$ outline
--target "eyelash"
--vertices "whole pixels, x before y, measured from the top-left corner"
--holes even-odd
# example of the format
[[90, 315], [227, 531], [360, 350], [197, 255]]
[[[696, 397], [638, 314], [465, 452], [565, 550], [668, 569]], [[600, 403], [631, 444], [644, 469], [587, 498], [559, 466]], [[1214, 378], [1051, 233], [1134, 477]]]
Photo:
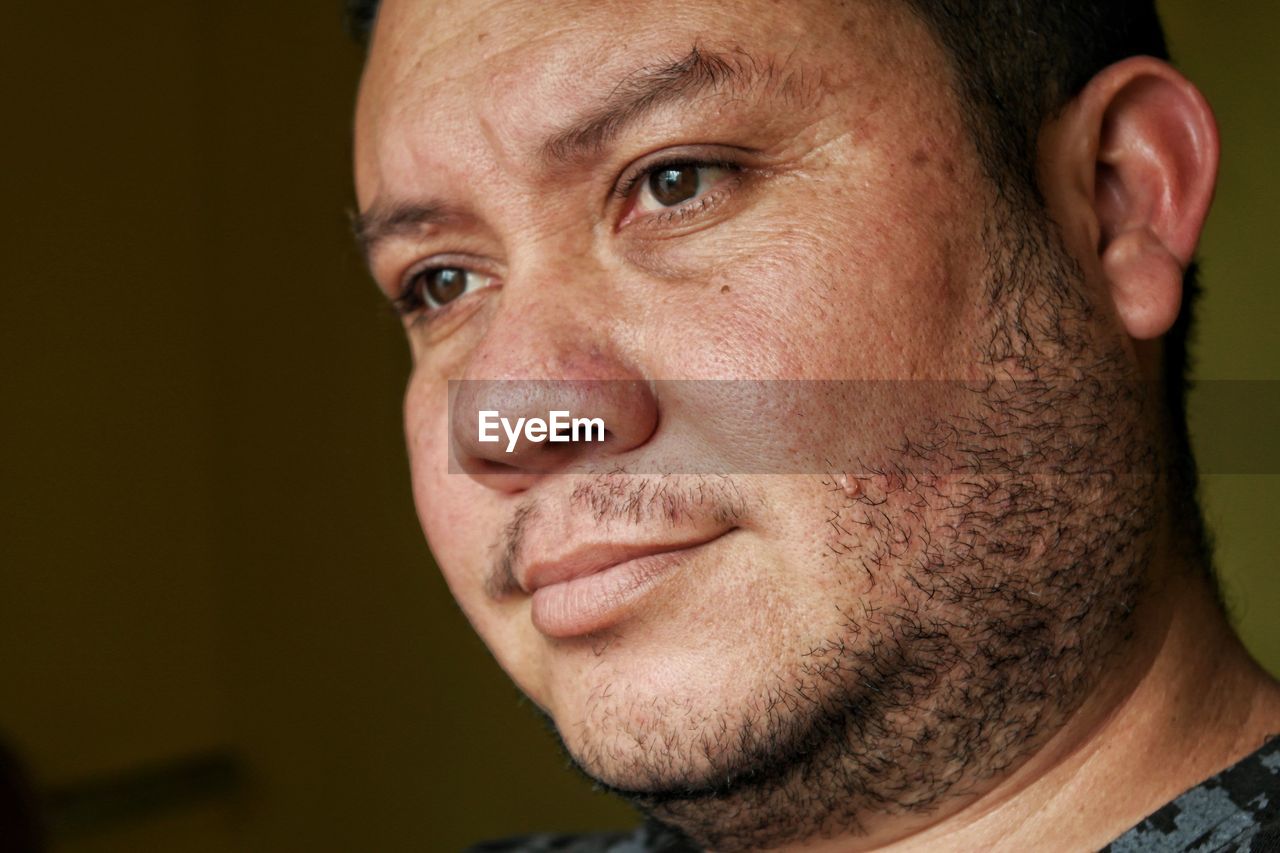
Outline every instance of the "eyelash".
[[438, 263], [412, 270], [405, 278], [396, 296], [391, 302], [392, 310], [401, 318], [419, 314], [415, 322], [441, 317], [468, 294], [466, 293], [441, 305], [431, 305], [422, 293], [426, 277], [442, 270], [453, 269], [461, 270], [466, 274], [492, 279], [463, 264]]
[[[710, 159], [701, 159], [685, 156], [674, 156], [667, 159], [647, 163], [631, 171], [621, 179], [612, 191], [612, 195], [622, 199], [629, 198], [635, 189], [657, 172], [669, 169], [691, 168], [718, 168], [738, 174], [744, 169], [741, 165], [730, 161]], [[686, 205], [682, 205], [671, 210], [678, 210]]]
[[392, 309], [398, 317], [407, 317], [427, 307], [425, 300], [419, 294], [419, 288], [417, 284], [423, 273], [430, 272], [430, 270], [421, 270], [406, 277], [398, 293], [391, 303]]

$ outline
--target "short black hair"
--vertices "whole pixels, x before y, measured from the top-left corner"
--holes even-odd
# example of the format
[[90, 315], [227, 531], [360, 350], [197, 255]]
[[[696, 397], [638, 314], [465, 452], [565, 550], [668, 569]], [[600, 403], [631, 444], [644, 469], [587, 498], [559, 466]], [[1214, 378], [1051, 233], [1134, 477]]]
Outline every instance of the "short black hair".
[[[1169, 61], [1169, 48], [1154, 0], [901, 0], [928, 26], [950, 60], [963, 113], [985, 171], [1005, 199], [1043, 205], [1037, 175], [1039, 132], [1104, 68], [1128, 57], [1145, 55]], [[1196, 263], [1184, 275], [1182, 304], [1177, 320], [1164, 339], [1162, 378], [1175, 494], [1182, 495], [1177, 510], [1189, 543], [1207, 569], [1210, 549], [1195, 496], [1198, 479], [1187, 426], [1186, 404], [1194, 310], [1200, 291]], [[353, 37], [368, 42], [380, 0], [346, 0], [346, 24]]]

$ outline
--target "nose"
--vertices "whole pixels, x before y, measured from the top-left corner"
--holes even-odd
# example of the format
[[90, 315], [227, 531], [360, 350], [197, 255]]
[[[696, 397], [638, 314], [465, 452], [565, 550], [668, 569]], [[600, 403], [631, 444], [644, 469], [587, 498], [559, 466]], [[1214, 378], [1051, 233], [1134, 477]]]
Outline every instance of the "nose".
[[645, 443], [655, 430], [658, 414], [650, 384], [640, 379], [507, 380], [464, 380], [451, 383], [451, 442], [455, 461], [462, 470], [488, 485], [505, 491], [528, 488], [537, 478], [556, 472], [588, 456], [597, 459], [616, 457]]
[[659, 414], [654, 388], [631, 364], [611, 349], [604, 323], [576, 323], [572, 318], [528, 306], [522, 311], [508, 304], [495, 317], [462, 379], [450, 381], [450, 452], [454, 466], [488, 487], [505, 492], [523, 491], [542, 478], [577, 464], [605, 465], [648, 442], [657, 429]]

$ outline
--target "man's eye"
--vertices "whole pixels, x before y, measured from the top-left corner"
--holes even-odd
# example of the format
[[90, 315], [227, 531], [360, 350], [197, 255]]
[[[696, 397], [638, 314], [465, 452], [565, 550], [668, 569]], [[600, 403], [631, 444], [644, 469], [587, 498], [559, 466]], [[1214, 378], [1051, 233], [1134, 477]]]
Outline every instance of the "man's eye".
[[422, 308], [432, 309], [442, 307], [467, 293], [487, 286], [493, 278], [473, 271], [458, 267], [435, 267], [419, 271], [410, 277], [401, 296], [396, 302], [399, 311], [406, 314]]
[[637, 207], [645, 211], [657, 211], [674, 208], [700, 197], [732, 170], [725, 165], [688, 163], [665, 165], [651, 170], [641, 186], [636, 202]]

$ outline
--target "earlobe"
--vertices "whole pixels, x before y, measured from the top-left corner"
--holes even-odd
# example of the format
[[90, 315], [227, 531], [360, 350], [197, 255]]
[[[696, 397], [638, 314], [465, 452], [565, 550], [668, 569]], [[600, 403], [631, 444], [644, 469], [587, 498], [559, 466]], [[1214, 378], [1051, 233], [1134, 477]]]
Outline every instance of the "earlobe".
[[1130, 229], [1113, 239], [1102, 254], [1102, 265], [1118, 315], [1129, 336], [1136, 340], [1150, 340], [1165, 334], [1176, 321], [1181, 307], [1184, 266], [1149, 229]]
[[1183, 273], [1193, 258], [1212, 200], [1216, 180], [1219, 151], [1218, 131], [1211, 110], [1199, 90], [1168, 64], [1149, 57], [1136, 57], [1111, 66], [1096, 77], [1076, 101], [1084, 119], [1093, 127], [1097, 139], [1092, 198], [1100, 259], [1118, 315], [1131, 338], [1143, 341], [1161, 336], [1175, 323], [1181, 306]]

